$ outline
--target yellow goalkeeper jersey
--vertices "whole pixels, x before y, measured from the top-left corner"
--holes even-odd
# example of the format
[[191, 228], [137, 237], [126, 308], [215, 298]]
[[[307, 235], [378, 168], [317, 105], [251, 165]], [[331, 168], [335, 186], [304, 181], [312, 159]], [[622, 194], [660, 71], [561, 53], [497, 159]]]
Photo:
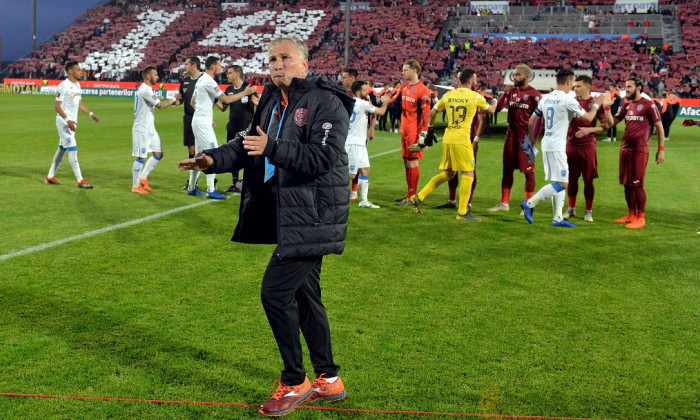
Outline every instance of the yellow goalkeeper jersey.
[[488, 108], [488, 104], [482, 95], [472, 90], [464, 88], [457, 88], [444, 94], [434, 107], [439, 111], [446, 111], [448, 120], [448, 125], [443, 138], [444, 144], [466, 144], [471, 145], [470, 138], [470, 133], [473, 120], [478, 108], [484, 110]]

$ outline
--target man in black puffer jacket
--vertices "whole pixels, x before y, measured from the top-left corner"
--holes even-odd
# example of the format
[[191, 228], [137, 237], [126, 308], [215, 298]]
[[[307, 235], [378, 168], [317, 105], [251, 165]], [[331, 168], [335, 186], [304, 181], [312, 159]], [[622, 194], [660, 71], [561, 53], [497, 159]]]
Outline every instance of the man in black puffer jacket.
[[[301, 401], [338, 401], [347, 395], [338, 374], [339, 368], [333, 360], [328, 319], [321, 300], [320, 275], [323, 255], [343, 253], [349, 207], [349, 194], [347, 186], [348, 160], [344, 148], [354, 101], [342, 88], [324, 77], [308, 76], [308, 52], [304, 43], [296, 38], [279, 38], [272, 41], [269, 48], [271, 82], [265, 87], [247, 137], [238, 136], [217, 149], [205, 150], [200, 157], [178, 163], [181, 170], [198, 169], [210, 173], [232, 172], [243, 168], [245, 172], [238, 224], [232, 240], [245, 243], [277, 243], [263, 279], [261, 299], [284, 363], [279, 385], [273, 397], [259, 407], [263, 415], [276, 416], [287, 414]], [[299, 329], [304, 333], [316, 377], [313, 383], [309, 382], [303, 365]]]

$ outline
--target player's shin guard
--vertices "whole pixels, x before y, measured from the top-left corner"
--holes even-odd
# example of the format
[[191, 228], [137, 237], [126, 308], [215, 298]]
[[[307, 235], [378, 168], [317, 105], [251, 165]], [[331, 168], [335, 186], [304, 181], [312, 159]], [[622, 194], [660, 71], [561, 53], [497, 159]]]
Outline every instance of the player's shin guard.
[[408, 185], [407, 198], [413, 196], [417, 191], [417, 187], [419, 179], [419, 168], [420, 167], [417, 166], [408, 168], [408, 175], [409, 173], [408, 181]]
[[141, 178], [146, 179], [150, 173], [158, 164], [161, 158], [159, 158], [155, 156], [151, 156], [146, 163], [141, 174]]
[[53, 178], [61, 164], [66, 151], [66, 150], [60, 147], [58, 147], [56, 152], [51, 166], [47, 176], [49, 178]]
[[358, 179], [358, 189], [360, 201], [361, 202], [367, 201], [369, 181], [368, 180], [368, 176], [362, 175], [357, 175], [359, 176], [355, 179]]
[[74, 150], [68, 150], [68, 152], [69, 162], [78, 181], [79, 183], [83, 179], [78, 161], [77, 154], [77, 147], [75, 147]]
[[207, 192], [211, 192], [215, 191], [215, 174], [206, 174]]
[[553, 221], [559, 222], [563, 220], [562, 211], [566, 195], [565, 191], [563, 189], [552, 196], [552, 200], [553, 210]]
[[449, 200], [452, 202], [456, 201], [457, 189], [459, 185], [459, 178], [456, 174], [449, 180], [448, 184], [449, 190]]
[[451, 180], [445, 172], [442, 172], [432, 178], [429, 182], [418, 194], [418, 198], [422, 201], [440, 185]]
[[193, 191], [196, 189], [196, 185], [197, 181], [200, 171], [192, 170], [190, 172], [190, 176], [188, 185], [188, 189], [189, 191]]
[[647, 199], [647, 196], [644, 188], [642, 187], [638, 187], [640, 188], [634, 188], [635, 195], [636, 201], [636, 207], [637, 213], [644, 213]]
[[527, 207], [533, 208], [540, 202], [548, 199], [564, 189], [559, 183], [555, 182], [543, 187], [529, 199], [527, 201]]
[[140, 159], [136, 158], [132, 167], [132, 187], [136, 188], [137, 187], [139, 186], [139, 179], [142, 169], [144, 165], [144, 161]]
[[528, 200], [533, 197], [536, 186], [536, 181], [535, 174], [534, 172], [532, 173], [525, 173], [525, 199]]
[[461, 182], [459, 190], [459, 196], [458, 213], [463, 215], [467, 213], [467, 209], [473, 181], [474, 181], [474, 177], [464, 174], [463, 173], [462, 177]]

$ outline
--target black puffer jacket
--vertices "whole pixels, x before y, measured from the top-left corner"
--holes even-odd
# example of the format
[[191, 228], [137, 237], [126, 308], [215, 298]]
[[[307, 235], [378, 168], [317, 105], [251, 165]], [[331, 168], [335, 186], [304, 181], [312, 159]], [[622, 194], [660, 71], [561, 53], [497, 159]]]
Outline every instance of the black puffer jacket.
[[[245, 243], [277, 243], [277, 252], [280, 257], [318, 256], [333, 253], [342, 253], [346, 234], [349, 202], [347, 157], [344, 147], [354, 100], [342, 87], [321, 76], [312, 76], [305, 79], [293, 78], [286, 111], [279, 138], [273, 138], [276, 133], [271, 134], [264, 154], [276, 168], [274, 178], [264, 184], [264, 157], [250, 157], [242, 145], [242, 134], [218, 148], [203, 151], [215, 161], [206, 173], [220, 173], [244, 169], [244, 180], [238, 224], [232, 240]], [[252, 122], [252, 127], [268, 128], [273, 106], [280, 101], [281, 91], [270, 82], [265, 88]]]

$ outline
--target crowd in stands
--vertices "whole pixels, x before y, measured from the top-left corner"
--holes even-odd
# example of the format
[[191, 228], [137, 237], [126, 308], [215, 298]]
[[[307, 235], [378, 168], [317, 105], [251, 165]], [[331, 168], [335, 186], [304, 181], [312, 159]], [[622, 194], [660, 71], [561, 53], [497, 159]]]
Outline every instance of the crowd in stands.
[[[261, 83], [267, 79], [264, 47], [273, 36], [296, 35], [306, 40], [310, 53], [310, 72], [334, 76], [347, 65], [344, 61], [345, 14], [337, 0], [249, 1], [244, 8], [225, 8], [218, 2], [207, 0], [115, 0], [108, 4], [89, 9], [70, 26], [29, 56], [13, 64], [4, 76], [17, 77], [62, 79], [64, 62], [75, 60], [83, 63], [84, 79], [125, 81], [140, 80], [140, 70], [148, 65], [156, 67], [164, 81], [178, 81], [187, 56], [220, 55], [224, 69], [233, 64], [242, 65], [252, 82]], [[657, 89], [659, 85], [675, 91], [685, 97], [700, 97], [697, 64], [700, 53], [700, 7], [697, 0], [686, 2], [660, 0], [660, 4], [679, 4], [684, 51], [675, 54], [670, 44], [646, 44], [647, 37], [580, 40], [547, 39], [510, 41], [492, 36], [487, 31], [480, 37], [471, 36], [465, 45], [440, 35], [448, 15], [459, 15], [460, 10], [469, 10], [444, 0], [432, 1], [425, 5], [421, 1], [370, 0], [362, 4], [370, 7], [353, 10], [350, 38], [350, 65], [358, 69], [360, 78], [388, 85], [402, 79], [401, 66], [409, 58], [416, 58], [423, 67], [422, 77], [429, 82], [438, 82], [464, 67], [473, 67], [479, 72], [482, 83], [495, 87], [504, 83], [501, 72], [523, 62], [534, 69], [565, 67], [592, 70], [596, 89], [601, 90], [610, 84], [619, 84], [631, 71], [648, 76], [650, 89]], [[612, 0], [568, 1], [583, 8], [611, 4]], [[561, 3], [547, 0], [533, 1], [511, 0], [510, 4], [530, 6]], [[499, 24], [491, 32], [514, 31]]]

